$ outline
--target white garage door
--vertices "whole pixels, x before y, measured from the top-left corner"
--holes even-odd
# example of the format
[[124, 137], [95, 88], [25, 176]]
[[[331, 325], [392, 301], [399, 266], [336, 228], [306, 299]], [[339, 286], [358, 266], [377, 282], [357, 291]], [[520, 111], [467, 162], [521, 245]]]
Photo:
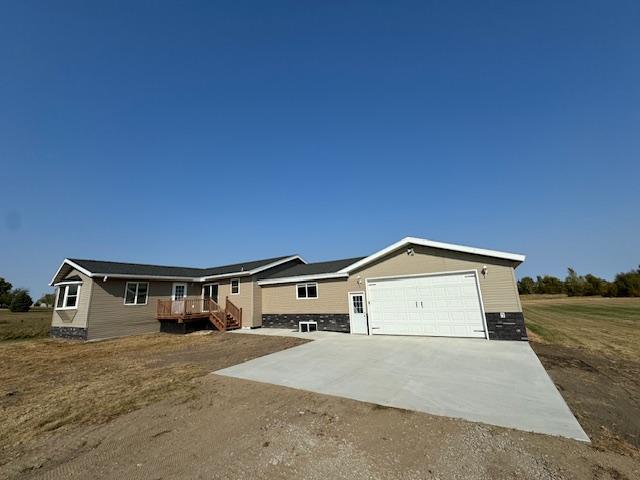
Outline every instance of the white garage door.
[[476, 282], [475, 273], [453, 273], [424, 276], [373, 280], [367, 281], [369, 322], [371, 334], [414, 335], [464, 337], [485, 337], [483, 316], [479, 292]]

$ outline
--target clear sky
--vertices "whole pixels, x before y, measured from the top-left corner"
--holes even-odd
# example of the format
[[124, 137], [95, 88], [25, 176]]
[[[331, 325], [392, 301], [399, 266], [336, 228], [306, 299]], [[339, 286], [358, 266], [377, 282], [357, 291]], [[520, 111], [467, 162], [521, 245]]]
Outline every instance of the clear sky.
[[567, 265], [607, 277], [640, 264], [640, 3], [636, 1], [542, 1], [290, 2], [3, 1], [0, 10], [0, 276], [39, 295], [48, 289], [47, 283], [65, 256], [204, 267], [296, 252], [313, 261], [369, 254], [407, 235], [528, 254], [517, 275], [548, 273], [564, 276]]

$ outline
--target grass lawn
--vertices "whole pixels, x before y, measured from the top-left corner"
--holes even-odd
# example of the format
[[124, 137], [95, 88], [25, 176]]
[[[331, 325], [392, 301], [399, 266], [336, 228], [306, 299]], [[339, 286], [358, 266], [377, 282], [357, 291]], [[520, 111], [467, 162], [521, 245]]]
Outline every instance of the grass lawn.
[[42, 337], [48, 336], [52, 314], [52, 309], [32, 309], [28, 312], [15, 313], [5, 309], [0, 309], [0, 341]]
[[640, 298], [565, 297], [552, 297], [522, 296], [523, 307], [527, 328], [532, 334], [533, 339], [546, 343], [568, 347], [579, 348], [612, 356], [625, 358], [631, 360], [640, 361]]

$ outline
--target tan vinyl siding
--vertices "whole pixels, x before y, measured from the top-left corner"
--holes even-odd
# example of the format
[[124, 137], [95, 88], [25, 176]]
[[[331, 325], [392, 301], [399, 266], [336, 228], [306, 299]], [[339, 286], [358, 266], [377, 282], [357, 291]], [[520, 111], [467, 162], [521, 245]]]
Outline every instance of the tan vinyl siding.
[[252, 323], [252, 327], [257, 327], [262, 326], [262, 300], [261, 289], [254, 280], [252, 283], [253, 293], [253, 308]]
[[52, 326], [61, 327], [71, 327], [86, 328], [91, 295], [92, 283], [91, 278], [82, 273], [74, 269], [70, 269], [64, 276], [65, 278], [77, 275], [82, 279], [82, 284], [80, 287], [77, 309], [55, 310], [55, 304], [52, 316]]
[[248, 328], [253, 326], [254, 321], [253, 316], [254, 286], [254, 282], [252, 278], [246, 277], [235, 277], [240, 279], [240, 287], [239, 294], [232, 295], [230, 286], [231, 278], [219, 280], [211, 283], [218, 283], [218, 288], [219, 302], [221, 306], [225, 307], [226, 298], [237, 307], [242, 308], [242, 327]]
[[[262, 286], [262, 314], [324, 313], [348, 313], [348, 292], [365, 291], [365, 279], [371, 278], [466, 270], [477, 270], [485, 312], [522, 312], [514, 271], [516, 263], [512, 261], [426, 247], [414, 246], [415, 255], [409, 256], [404, 248], [388, 255], [372, 264], [350, 274], [348, 279], [323, 280], [318, 282], [319, 299], [296, 299], [296, 284], [268, 285]], [[483, 277], [480, 272], [485, 264], [488, 268], [487, 276]]]
[[278, 285], [266, 285], [261, 287], [262, 293], [262, 314], [283, 314], [348, 313], [347, 286], [346, 279], [316, 281], [318, 288], [318, 299], [296, 299], [296, 283]]
[[[348, 280], [348, 291], [364, 290], [364, 279], [371, 278], [465, 270], [477, 270], [479, 274], [479, 280], [485, 312], [522, 312], [514, 274], [514, 262], [506, 260], [420, 246], [414, 246], [414, 256], [408, 255], [405, 247], [357, 271], [351, 273]], [[489, 270], [485, 278], [480, 272], [485, 264]], [[357, 284], [358, 276], [361, 276], [361, 285]]]

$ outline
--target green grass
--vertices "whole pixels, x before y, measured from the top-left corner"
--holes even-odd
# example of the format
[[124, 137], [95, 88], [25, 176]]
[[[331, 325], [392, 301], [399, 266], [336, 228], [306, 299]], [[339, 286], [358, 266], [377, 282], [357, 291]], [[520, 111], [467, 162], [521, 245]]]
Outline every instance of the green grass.
[[49, 309], [33, 309], [28, 312], [20, 313], [15, 313], [4, 309], [0, 309], [0, 341], [33, 338], [44, 337], [48, 336], [51, 321], [52, 311]]
[[522, 303], [528, 330], [544, 342], [566, 346], [584, 348], [600, 353], [640, 360], [640, 298], [565, 297], [539, 298], [522, 296]]

